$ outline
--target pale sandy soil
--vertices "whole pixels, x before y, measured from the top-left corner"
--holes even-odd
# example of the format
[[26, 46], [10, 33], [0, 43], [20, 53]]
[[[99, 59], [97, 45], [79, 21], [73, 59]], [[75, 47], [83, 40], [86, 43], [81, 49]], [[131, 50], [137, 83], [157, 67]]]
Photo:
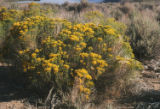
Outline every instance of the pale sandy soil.
[[21, 101], [13, 100], [14, 101], [4, 102], [0, 102], [0, 109], [23, 109], [25, 107], [23, 103]]

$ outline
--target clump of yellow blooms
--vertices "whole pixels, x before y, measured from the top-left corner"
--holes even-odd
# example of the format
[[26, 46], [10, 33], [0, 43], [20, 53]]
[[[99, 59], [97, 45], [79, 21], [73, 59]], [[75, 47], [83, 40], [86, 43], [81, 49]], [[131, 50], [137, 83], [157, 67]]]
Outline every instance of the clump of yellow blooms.
[[79, 39], [76, 35], [72, 35], [68, 38], [73, 41], [77, 41], [78, 43]]
[[105, 29], [105, 32], [109, 35], [115, 35], [115, 30], [112, 28], [108, 29]]
[[21, 11], [16, 10], [12, 9], [8, 9], [4, 7], [3, 7], [1, 8], [0, 9], [0, 21], [8, 21], [6, 20], [10, 21], [8, 20], [13, 20], [17, 19], [21, 17]]
[[0, 32], [1, 30], [0, 35], [0, 40], [4, 40], [4, 37], [8, 36], [9, 32], [9, 31], [11, 28], [14, 22], [15, 22], [21, 19], [22, 13], [22, 11], [21, 10], [9, 9], [8, 9], [4, 7], [0, 7]]
[[[54, 82], [61, 89], [67, 88], [71, 88], [77, 84], [80, 95], [84, 95], [88, 100], [93, 92], [94, 86], [94, 82], [97, 81], [100, 76], [105, 73], [112, 73], [108, 70], [116, 63], [125, 63], [126, 67], [134, 72], [133, 65], [136, 71], [137, 70], [141, 69], [141, 64], [136, 61], [133, 55], [132, 50], [128, 42], [123, 39], [123, 35], [117, 29], [112, 26], [118, 23], [113, 20], [112, 25], [106, 24], [105, 26], [101, 25], [97, 25], [93, 23], [81, 24], [73, 24], [67, 20], [61, 19], [56, 19], [39, 16], [27, 18], [24, 21], [16, 22], [13, 25], [10, 36], [15, 40], [12, 44], [18, 47], [14, 52], [17, 56], [17, 60], [21, 61], [22, 64], [20, 65], [23, 71], [26, 72], [32, 77], [31, 80], [38, 82], [38, 85], [43, 84], [50, 84]], [[97, 14], [97, 12], [93, 12], [92, 14]], [[30, 5], [36, 5], [35, 3]]]
[[36, 58], [36, 53], [32, 53], [31, 57], [32, 55], [32, 58]]

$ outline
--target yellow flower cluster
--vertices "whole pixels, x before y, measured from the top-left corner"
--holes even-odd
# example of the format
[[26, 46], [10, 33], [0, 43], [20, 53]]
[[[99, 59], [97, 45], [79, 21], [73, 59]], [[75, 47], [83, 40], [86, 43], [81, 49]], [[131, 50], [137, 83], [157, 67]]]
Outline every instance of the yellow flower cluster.
[[[16, 22], [14, 23], [11, 31], [13, 35], [16, 34], [16, 37], [22, 40], [24, 40], [25, 36], [29, 36], [26, 39], [30, 40], [29, 39], [32, 41], [34, 38], [35, 37], [34, 34], [36, 31], [39, 31], [39, 30], [36, 30], [35, 27], [36, 26], [38, 26], [40, 28], [44, 26], [45, 24], [46, 26], [46, 22], [50, 22], [50, 25], [48, 29], [50, 30], [52, 29], [53, 31], [55, 27], [56, 28], [57, 23], [60, 24], [65, 25], [66, 27], [70, 25], [70, 23], [68, 23], [68, 21], [60, 19], [51, 19], [41, 16], [33, 16], [35, 17], [26, 18], [25, 21], [20, 22]], [[30, 33], [28, 32], [29, 30], [30, 32]], [[48, 40], [49, 42], [49, 39]]]
[[116, 56], [116, 60], [121, 64], [124, 65], [125, 64], [131, 67], [136, 67], [138, 69], [143, 69], [143, 67], [141, 63], [131, 58], [127, 58], [119, 56]]
[[105, 32], [110, 35], [115, 35], [115, 30], [112, 28], [108, 29], [105, 29]]
[[75, 69], [75, 73], [79, 76], [78, 77], [82, 78], [82, 77], [87, 79], [90, 80], [93, 78], [89, 75], [87, 70], [85, 69], [77, 69], [76, 71]]
[[31, 57], [32, 55], [32, 58], [36, 58], [36, 53], [32, 53]]
[[21, 12], [17, 10], [9, 9], [5, 9], [7, 8], [4, 7], [0, 8], [0, 21], [5, 21], [9, 20], [12, 21], [12, 20], [20, 18], [21, 14]]
[[73, 35], [72, 35], [68, 38], [72, 41], [77, 41], [78, 43], [79, 39], [77, 36]]
[[[91, 90], [90, 87], [93, 87], [93, 82], [91, 81], [92, 79], [91, 75], [90, 75], [86, 69], [82, 68], [83, 69], [79, 69], [75, 70], [76, 75], [77, 74], [79, 82], [79, 89], [80, 93], [83, 93], [88, 100], [89, 95], [91, 94]], [[87, 82], [85, 84], [85, 81], [89, 81]]]
[[80, 53], [80, 55], [83, 59], [88, 57], [89, 55], [90, 54], [86, 53], [82, 52], [84, 53]]
[[108, 65], [106, 61], [107, 60], [103, 60], [101, 55], [91, 52], [92, 53], [81, 53], [80, 56], [82, 59], [81, 58], [80, 63], [82, 63], [82, 65], [86, 65], [90, 64], [92, 65], [87, 67], [91, 70], [90, 71], [94, 72], [93, 76], [94, 74], [94, 79], [97, 79], [99, 75], [101, 75], [104, 71], [105, 73], [105, 69]]

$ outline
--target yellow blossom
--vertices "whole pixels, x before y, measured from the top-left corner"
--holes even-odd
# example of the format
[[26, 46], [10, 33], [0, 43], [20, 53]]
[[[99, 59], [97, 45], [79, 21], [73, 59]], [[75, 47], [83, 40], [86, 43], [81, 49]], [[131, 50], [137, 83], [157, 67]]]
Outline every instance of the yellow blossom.
[[88, 71], [85, 69], [78, 69], [74, 71], [78, 74], [83, 74], [81, 75], [88, 74]]
[[24, 72], [27, 72], [27, 70], [28, 69], [24, 68]]
[[38, 53], [39, 51], [39, 49], [36, 49], [35, 52]]
[[20, 26], [20, 22], [16, 22], [12, 25], [16, 26]]
[[77, 36], [73, 35], [72, 34], [69, 38], [70, 40], [75, 41], [79, 41], [79, 38]]
[[107, 46], [105, 42], [103, 45], [105, 48]]
[[49, 72], [51, 71], [51, 67], [48, 67], [44, 69], [44, 71]]
[[50, 58], [54, 58], [58, 56], [58, 54], [50, 53], [49, 56]]
[[69, 69], [69, 65], [65, 64], [64, 67], [64, 68]]
[[55, 64], [52, 65], [54, 72], [55, 73], [57, 73], [59, 70], [59, 66], [58, 66]]
[[84, 58], [88, 57], [89, 54], [87, 53], [80, 53], [80, 55], [83, 59]]
[[32, 53], [31, 57], [32, 55], [32, 58], [36, 58], [36, 53]]
[[85, 84], [89, 87], [95, 86], [93, 85], [95, 84], [91, 81], [89, 81]]
[[23, 53], [23, 51], [21, 50], [18, 52], [21, 56]]
[[81, 92], [82, 92], [84, 88], [81, 84], [79, 87], [80, 91]]
[[39, 62], [41, 61], [41, 58], [36, 58], [36, 61]]
[[108, 48], [108, 52], [112, 51], [112, 48]]
[[91, 80], [92, 80], [92, 78], [88, 73], [85, 77], [86, 79]]
[[90, 89], [86, 88], [84, 88], [83, 91], [84, 92], [88, 95], [90, 95], [91, 92]]
[[82, 42], [79, 44], [83, 47], [86, 47], [86, 43]]
[[77, 52], [81, 51], [81, 48], [80, 47], [76, 47], [75, 49]]
[[110, 35], [115, 35], [115, 30], [112, 28], [108, 28], [110, 29], [105, 29], [105, 32]]
[[100, 43], [103, 39], [101, 38], [97, 38], [97, 39]]
[[92, 64], [95, 65], [98, 63], [96, 61], [92, 61]]

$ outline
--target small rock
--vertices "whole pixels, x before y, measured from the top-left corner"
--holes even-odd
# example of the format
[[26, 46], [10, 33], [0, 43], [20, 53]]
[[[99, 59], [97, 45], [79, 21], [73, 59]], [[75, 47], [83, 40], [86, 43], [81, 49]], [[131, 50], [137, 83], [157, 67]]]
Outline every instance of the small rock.
[[144, 65], [144, 69], [148, 69], [148, 66], [146, 65]]

